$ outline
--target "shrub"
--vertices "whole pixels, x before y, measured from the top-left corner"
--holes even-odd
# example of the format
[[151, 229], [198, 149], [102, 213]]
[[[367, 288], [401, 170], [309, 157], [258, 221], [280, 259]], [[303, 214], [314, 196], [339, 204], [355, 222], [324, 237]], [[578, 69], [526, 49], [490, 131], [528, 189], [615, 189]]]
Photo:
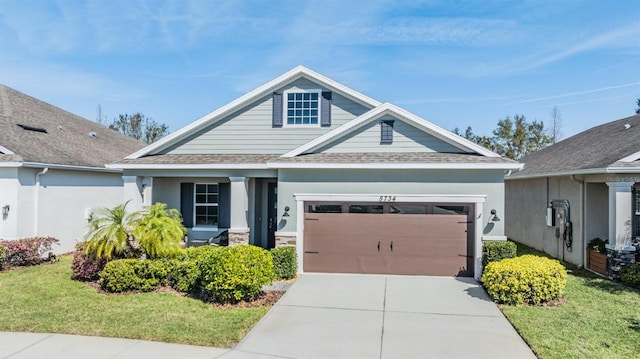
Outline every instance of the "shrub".
[[640, 289], [640, 263], [633, 263], [635, 264], [628, 265], [621, 268], [620, 273], [620, 278], [623, 283], [631, 287]]
[[26, 238], [14, 240], [3, 241], [4, 262], [10, 266], [27, 266], [39, 264], [49, 259], [51, 257], [43, 257], [45, 253], [49, 253], [51, 251], [53, 244], [59, 242], [58, 240], [52, 237], [37, 237], [33, 238]]
[[523, 304], [538, 304], [550, 301], [561, 297], [565, 288], [567, 276], [566, 271], [559, 261], [532, 255], [525, 255], [517, 258], [511, 258], [489, 263], [485, 268], [482, 278], [483, 283], [489, 295], [495, 300], [501, 303], [516, 305]]
[[176, 259], [172, 259], [167, 262], [168, 274], [168, 284], [174, 289], [180, 292], [187, 293], [194, 293], [197, 291], [201, 273], [195, 260], [186, 259], [182, 260]]
[[595, 238], [590, 241], [588, 245], [589, 249], [597, 251], [602, 254], [606, 254], [606, 244], [608, 244], [608, 239], [604, 240], [600, 238]]
[[97, 259], [85, 253], [85, 243], [83, 242], [76, 245], [76, 251], [73, 255], [72, 268], [72, 279], [84, 281], [94, 281], [99, 279], [99, 275], [106, 265], [107, 261], [106, 259]]
[[296, 247], [279, 247], [271, 250], [275, 274], [278, 279], [289, 279], [295, 277], [297, 272], [297, 264]]
[[0, 271], [3, 270], [4, 260], [4, 252], [2, 243], [0, 243]]
[[167, 282], [168, 272], [164, 262], [160, 260], [121, 259], [108, 262], [101, 273], [99, 282], [103, 290], [110, 292], [141, 291], [145, 292], [150, 291]]
[[220, 247], [215, 250], [205, 251], [196, 262], [202, 274], [201, 281], [207, 294], [211, 295], [214, 300], [221, 302], [237, 302], [241, 300], [252, 300], [260, 293], [262, 286], [269, 284], [275, 279], [271, 254], [267, 250], [251, 245], [239, 245], [231, 247]]
[[483, 243], [483, 248], [482, 263], [483, 267], [486, 267], [488, 263], [501, 260], [507, 258], [512, 258], [516, 257], [517, 251], [517, 247], [515, 243], [508, 241], [489, 241]]

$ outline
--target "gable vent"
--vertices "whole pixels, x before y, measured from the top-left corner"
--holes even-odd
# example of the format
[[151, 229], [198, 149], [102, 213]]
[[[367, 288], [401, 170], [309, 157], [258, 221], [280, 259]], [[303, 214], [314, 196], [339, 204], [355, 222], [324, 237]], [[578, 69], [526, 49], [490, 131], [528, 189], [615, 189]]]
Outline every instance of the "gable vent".
[[45, 133], [47, 133], [47, 130], [43, 128], [26, 125], [21, 124], [17, 124], [17, 126], [18, 126], [25, 130], [30, 131]]
[[394, 121], [392, 120], [384, 120], [380, 122], [381, 128], [381, 132], [380, 143], [383, 144], [392, 144], [393, 142], [393, 131]]

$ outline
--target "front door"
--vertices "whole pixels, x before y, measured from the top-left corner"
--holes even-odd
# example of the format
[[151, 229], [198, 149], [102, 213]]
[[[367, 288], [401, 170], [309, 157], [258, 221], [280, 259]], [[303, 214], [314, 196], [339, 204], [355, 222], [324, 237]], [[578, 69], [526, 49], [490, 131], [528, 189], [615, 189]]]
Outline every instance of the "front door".
[[273, 182], [268, 183], [267, 206], [268, 210], [267, 211], [268, 222], [267, 229], [267, 248], [270, 249], [275, 247], [275, 232], [277, 229], [277, 183]]

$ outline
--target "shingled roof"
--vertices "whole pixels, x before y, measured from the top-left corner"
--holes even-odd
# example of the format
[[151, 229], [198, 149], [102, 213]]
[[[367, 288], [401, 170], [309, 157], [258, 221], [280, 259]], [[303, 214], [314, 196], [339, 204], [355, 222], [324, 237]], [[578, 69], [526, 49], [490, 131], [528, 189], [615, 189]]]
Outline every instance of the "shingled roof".
[[0, 84], [0, 162], [27, 162], [62, 165], [105, 168], [105, 164], [119, 160], [143, 147], [143, 143], [96, 123], [39, 100]]
[[524, 169], [509, 176], [515, 178], [520, 177], [543, 176], [577, 173], [598, 172], [611, 172], [618, 168], [636, 169], [640, 170], [640, 162], [633, 159], [629, 161], [620, 161], [627, 157], [640, 152], [640, 115], [636, 115], [594, 127], [520, 159], [525, 164]]

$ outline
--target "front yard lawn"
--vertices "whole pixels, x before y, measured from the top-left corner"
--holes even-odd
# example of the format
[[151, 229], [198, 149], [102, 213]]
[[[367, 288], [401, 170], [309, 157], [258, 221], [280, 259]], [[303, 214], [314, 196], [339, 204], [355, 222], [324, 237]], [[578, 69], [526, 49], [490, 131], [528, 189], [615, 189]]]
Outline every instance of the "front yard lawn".
[[238, 342], [270, 308], [265, 307], [222, 309], [195, 299], [167, 293], [103, 294], [86, 284], [71, 280], [71, 256], [62, 256], [59, 262], [4, 272], [0, 272], [0, 331], [46, 332], [140, 339], [167, 342], [220, 347], [230, 347]]
[[[557, 307], [517, 306], [501, 306], [501, 310], [540, 359], [563, 358], [640, 358], [640, 292], [597, 276], [587, 271], [563, 262], [568, 270], [567, 286], [565, 293], [566, 303]], [[518, 255], [527, 254], [545, 255], [518, 243]]]

